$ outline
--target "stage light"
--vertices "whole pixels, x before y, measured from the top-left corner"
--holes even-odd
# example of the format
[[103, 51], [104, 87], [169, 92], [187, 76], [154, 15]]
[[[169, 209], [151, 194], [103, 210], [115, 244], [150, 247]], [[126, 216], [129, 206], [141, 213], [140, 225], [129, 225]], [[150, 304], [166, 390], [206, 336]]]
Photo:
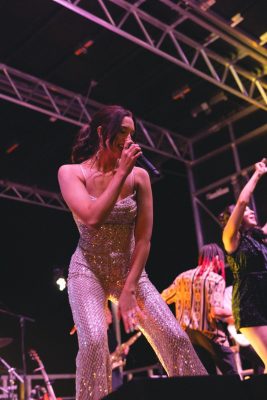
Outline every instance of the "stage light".
[[57, 284], [60, 291], [63, 291], [66, 287], [66, 281], [64, 277], [61, 277], [57, 279], [56, 284]]
[[212, 6], [216, 3], [216, 0], [197, 0], [197, 2], [202, 10], [205, 11], [206, 11]]
[[232, 22], [230, 26], [233, 27], [237, 26], [240, 23], [245, 19], [240, 15], [242, 14], [238, 13], [234, 15], [231, 19]]
[[20, 143], [16, 142], [12, 142], [14, 143], [10, 143], [6, 149], [5, 152], [6, 154], [10, 154], [12, 153], [19, 147]]
[[183, 86], [183, 87], [176, 90], [172, 93], [172, 99], [175, 100], [183, 99], [191, 90], [191, 88], [187, 85]]
[[87, 54], [88, 48], [92, 46], [94, 43], [94, 41], [92, 40], [88, 40], [77, 49], [75, 50], [74, 54], [77, 56], [79, 56], [83, 54]]
[[[233, 27], [234, 27], [241, 23], [244, 19], [240, 13], [238, 13], [231, 17], [231, 21], [230, 26]], [[213, 32], [206, 37], [204, 41], [205, 45], [206, 46], [207, 46], [219, 39], [219, 36]]]
[[199, 113], [203, 112], [207, 115], [211, 113], [211, 109], [208, 103], [206, 102], [204, 102], [202, 103], [191, 110], [191, 114], [193, 118], [195, 118], [197, 117]]
[[62, 291], [66, 288], [67, 284], [66, 278], [65, 277], [64, 268], [60, 267], [57, 267], [53, 269], [53, 279], [54, 283], [58, 288], [61, 292]]
[[202, 112], [203, 112], [207, 115], [209, 115], [212, 111], [213, 106], [223, 101], [227, 101], [229, 99], [228, 98], [224, 92], [220, 91], [208, 100], [209, 101], [203, 102], [192, 109], [191, 112], [192, 117], [195, 118]]
[[210, 98], [209, 103], [210, 106], [213, 106], [223, 101], [227, 101], [228, 99], [227, 95], [223, 92], [221, 91], [217, 93], [217, 94]]

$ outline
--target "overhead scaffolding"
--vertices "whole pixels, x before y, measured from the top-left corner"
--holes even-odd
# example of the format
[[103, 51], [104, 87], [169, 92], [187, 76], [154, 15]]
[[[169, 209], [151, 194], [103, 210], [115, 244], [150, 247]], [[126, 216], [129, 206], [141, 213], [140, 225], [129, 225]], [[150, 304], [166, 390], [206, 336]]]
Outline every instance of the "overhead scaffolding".
[[[81, 127], [90, 123], [92, 114], [103, 105], [83, 96], [60, 87], [52, 83], [45, 81], [0, 63], [0, 99], [2, 99], [44, 114], [53, 119], [53, 121], [60, 120]], [[153, 153], [157, 154], [159, 164], [168, 159], [174, 159], [183, 162], [189, 162], [189, 153], [188, 140], [181, 135], [175, 133], [146, 121], [136, 118], [136, 141], [145, 149]], [[68, 210], [60, 194], [43, 190], [33, 186], [28, 186], [13, 182], [2, 180], [0, 183], [0, 197], [64, 211]]]
[[[144, 0], [138, 0], [133, 4], [124, 0], [112, 0], [104, 2], [100, 0], [95, 1], [93, 7], [79, 0], [52, 0], [73, 12], [133, 42], [158, 55], [230, 93], [257, 107], [267, 111], [267, 84], [262, 77], [266, 73], [267, 57], [267, 51], [259, 45], [229, 26], [217, 17], [207, 11], [205, 13], [198, 7], [194, 1], [187, 0], [176, 4], [169, 0], [160, 0], [161, 4], [170, 9], [177, 17], [175, 21], [169, 24], [141, 9]], [[201, 28], [207, 30], [206, 40], [202, 42], [191, 38], [179, 31], [179, 27], [187, 20]], [[235, 56], [224, 57], [215, 50], [210, 48], [218, 38], [233, 49]], [[237, 63], [242, 59], [248, 56], [260, 66], [258, 73], [246, 69]], [[133, 23], [127, 25], [129, 20]], [[118, 18], [118, 8], [120, 13]]]
[[[234, 133], [236, 122], [256, 112], [264, 114], [267, 109], [267, 85], [262, 76], [266, 74], [267, 58], [267, 50], [253, 40], [231, 26], [209, 10], [204, 12], [194, 0], [175, 2], [168, 0], [159, 0], [160, 4], [170, 10], [174, 17], [171, 23], [161, 20], [157, 16], [149, 14], [141, 7], [147, 3], [143, 0], [138, 0], [133, 3], [122, 0], [98, 0], [86, 3], [79, 0], [51, 0], [81, 16], [129, 40], [245, 101], [248, 107], [225, 117], [205, 130], [198, 133], [191, 139], [137, 118], [137, 141], [142, 147], [155, 154], [159, 165], [169, 159], [181, 161], [187, 166], [189, 184], [195, 221], [198, 246], [201, 247], [205, 240], [204, 235], [205, 227], [200, 215], [202, 210], [217, 223], [217, 218], [207, 202], [203, 201], [203, 197], [211, 190], [222, 193], [221, 185], [229, 184], [237, 196], [237, 180], [240, 176], [247, 179], [254, 166], [241, 166], [238, 146], [244, 143], [267, 133], [267, 124], [257, 125], [237, 138]], [[91, 123], [91, 114], [103, 105], [88, 98], [4, 65], [0, 65], [0, 98], [45, 114], [54, 120], [60, 120], [80, 127]], [[35, 187], [30, 187], [6, 181], [0, 181], [0, 197], [12, 199], [66, 211], [68, 210], [60, 194], [44, 191]], [[229, 152], [232, 158], [234, 169], [227, 176], [202, 185], [197, 180], [195, 172], [205, 162], [224, 152]], [[213, 134], [219, 134], [225, 128], [229, 131], [228, 141], [216, 149], [210, 150], [200, 156], [195, 156], [194, 150], [200, 141]], [[183, 23], [188, 21], [206, 31], [206, 40], [199, 41], [187, 36], [180, 29]], [[226, 57], [216, 52], [214, 45], [218, 40], [233, 50], [232, 56]], [[242, 61], [247, 57], [258, 66], [257, 72], [244, 69]]]
[[[104, 105], [87, 98], [79, 94], [70, 91], [51, 83], [17, 70], [6, 65], [0, 63], [0, 99], [8, 101], [47, 115], [51, 117], [53, 121], [60, 120], [81, 127], [90, 123], [92, 114]], [[149, 122], [137, 118], [137, 141], [143, 148], [157, 154], [165, 159], [171, 158], [182, 161], [189, 160], [187, 143], [187, 139], [182, 136], [167, 129], [155, 125]]]

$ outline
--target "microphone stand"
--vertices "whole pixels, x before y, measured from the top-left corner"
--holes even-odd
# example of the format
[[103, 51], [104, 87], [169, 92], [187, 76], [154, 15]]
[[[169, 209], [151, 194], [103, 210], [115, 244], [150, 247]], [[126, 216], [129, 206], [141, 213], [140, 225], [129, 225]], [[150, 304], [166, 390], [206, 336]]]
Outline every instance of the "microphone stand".
[[[22, 382], [24, 386], [24, 400], [28, 399], [26, 391], [26, 387], [27, 387], [26, 383], [27, 369], [26, 363], [25, 342], [25, 321], [34, 322], [36, 321], [34, 319], [20, 314], [16, 314], [14, 313], [0, 308], [0, 313], [8, 315], [19, 319], [20, 323], [21, 341], [21, 350], [22, 360], [23, 380], [20, 381]], [[20, 380], [22, 378], [18, 377], [16, 373], [16, 377]], [[0, 361], [2, 361], [3, 363], [3, 361], [0, 357]]]

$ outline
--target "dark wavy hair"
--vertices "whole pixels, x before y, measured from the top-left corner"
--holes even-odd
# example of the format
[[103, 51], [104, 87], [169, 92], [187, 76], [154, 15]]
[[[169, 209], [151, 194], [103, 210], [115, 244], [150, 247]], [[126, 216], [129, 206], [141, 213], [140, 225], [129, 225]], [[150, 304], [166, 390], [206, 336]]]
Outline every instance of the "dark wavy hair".
[[206, 268], [210, 263], [210, 262], [214, 262], [214, 267], [213, 271], [218, 274], [222, 276], [225, 280], [225, 257], [224, 252], [220, 246], [218, 244], [214, 243], [208, 243], [210, 244], [203, 245], [199, 253], [198, 264], [201, 268], [200, 269], [200, 275], [204, 272]]
[[[263, 232], [261, 227], [259, 225], [252, 227], [248, 229], [245, 228], [243, 223], [241, 223], [239, 230], [242, 233], [246, 232], [251, 236], [258, 240], [266, 239], [267, 235]], [[232, 204], [228, 206], [219, 214], [218, 218], [222, 228], [224, 228], [229, 218], [232, 213], [235, 206], [235, 205]]]
[[96, 154], [100, 147], [100, 140], [97, 129], [101, 125], [101, 135], [103, 139], [103, 146], [106, 147], [106, 139], [112, 144], [112, 143], [120, 128], [123, 118], [127, 116], [133, 118], [132, 112], [118, 105], [107, 105], [98, 110], [93, 116], [90, 125], [80, 129], [74, 141], [71, 153], [71, 159], [72, 163], [80, 163], [92, 156]]

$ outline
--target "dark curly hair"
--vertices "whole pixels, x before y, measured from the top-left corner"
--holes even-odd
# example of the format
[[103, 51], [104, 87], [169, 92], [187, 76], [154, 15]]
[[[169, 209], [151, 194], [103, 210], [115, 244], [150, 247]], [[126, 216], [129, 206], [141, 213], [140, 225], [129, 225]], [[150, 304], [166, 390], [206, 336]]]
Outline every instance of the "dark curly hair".
[[100, 146], [100, 140], [97, 129], [100, 125], [102, 129], [101, 133], [103, 140], [103, 147], [108, 139], [112, 145], [112, 143], [120, 128], [123, 118], [127, 116], [133, 118], [132, 112], [118, 105], [107, 105], [98, 110], [93, 116], [91, 121], [90, 126], [82, 127], [79, 131], [74, 142], [71, 153], [71, 159], [72, 163], [80, 163], [92, 156], [96, 154]]

